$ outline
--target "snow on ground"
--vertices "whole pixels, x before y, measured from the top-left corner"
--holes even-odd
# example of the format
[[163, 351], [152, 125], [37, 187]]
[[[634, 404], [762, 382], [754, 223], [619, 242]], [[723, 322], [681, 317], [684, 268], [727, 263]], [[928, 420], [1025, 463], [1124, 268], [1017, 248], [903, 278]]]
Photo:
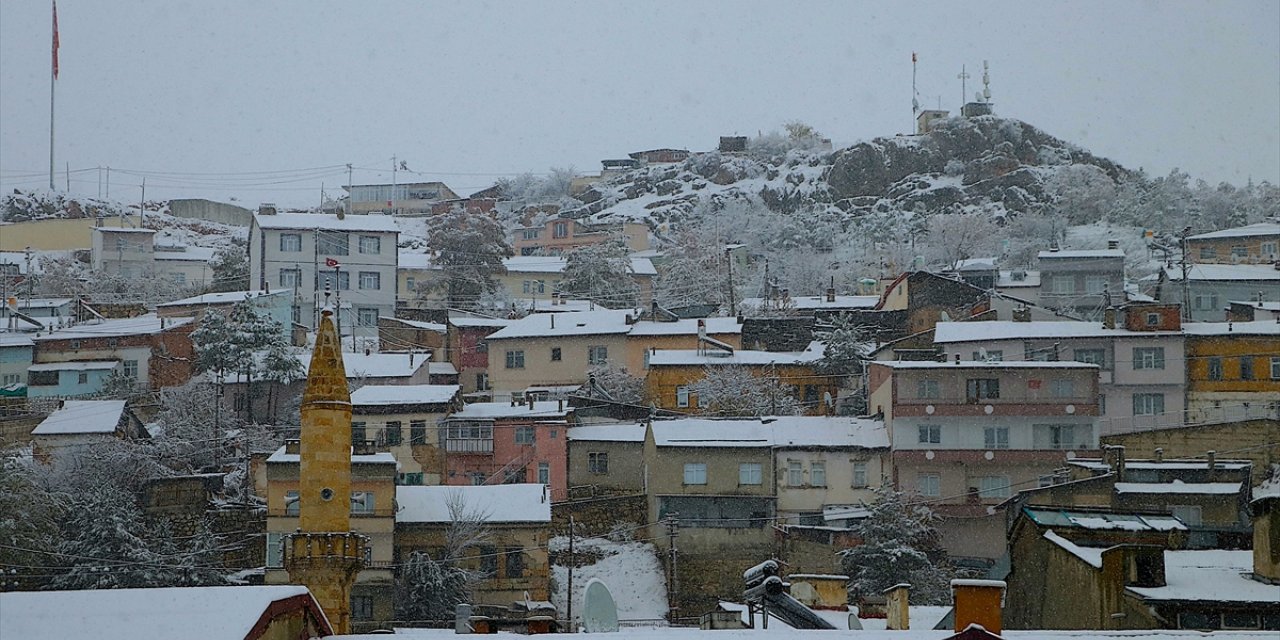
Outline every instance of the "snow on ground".
[[[796, 640], [829, 640], [833, 638], [857, 638], [861, 640], [941, 640], [953, 636], [955, 631], [913, 629], [905, 631], [866, 630], [853, 632], [837, 630], [798, 631], [777, 624], [775, 619], [768, 630], [756, 629], [702, 631], [696, 628], [623, 628], [617, 634], [599, 635], [593, 637], [635, 640], [740, 640], [759, 637], [763, 634], [784, 633]], [[1005, 630], [1000, 637], [1010, 640], [1193, 640], [1274, 640], [1275, 631], [1217, 631], [1208, 633], [1186, 630], [1080, 631], [1015, 631]], [[395, 637], [426, 640], [439, 640], [458, 637], [452, 629], [396, 629]], [[384, 635], [366, 635], [362, 636], [330, 636], [331, 640], [374, 640], [388, 637]]]
[[[575, 540], [575, 552], [604, 554], [595, 564], [574, 568], [574, 593], [575, 617], [579, 617], [583, 589], [589, 580], [597, 577], [608, 587], [617, 605], [619, 619], [655, 621], [664, 618], [667, 612], [667, 594], [663, 570], [653, 545], [639, 542], [619, 542], [598, 538]], [[554, 587], [552, 601], [563, 616], [567, 610], [568, 567], [556, 565], [551, 568]], [[549, 549], [554, 552], [568, 550], [568, 537], [557, 537], [550, 540]]]

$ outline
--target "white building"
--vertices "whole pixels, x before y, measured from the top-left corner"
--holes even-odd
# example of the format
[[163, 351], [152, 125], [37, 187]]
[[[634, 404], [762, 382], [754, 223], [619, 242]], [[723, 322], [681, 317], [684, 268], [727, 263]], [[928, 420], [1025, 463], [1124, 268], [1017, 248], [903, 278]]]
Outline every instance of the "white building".
[[250, 287], [261, 289], [285, 288], [294, 289], [293, 321], [314, 329], [327, 285], [345, 310], [349, 304], [350, 311], [339, 318], [340, 330], [349, 334], [353, 324], [357, 335], [374, 336], [377, 332], [377, 319], [380, 315], [395, 316], [398, 229], [390, 215], [282, 214], [260, 213], [255, 215], [250, 230]]

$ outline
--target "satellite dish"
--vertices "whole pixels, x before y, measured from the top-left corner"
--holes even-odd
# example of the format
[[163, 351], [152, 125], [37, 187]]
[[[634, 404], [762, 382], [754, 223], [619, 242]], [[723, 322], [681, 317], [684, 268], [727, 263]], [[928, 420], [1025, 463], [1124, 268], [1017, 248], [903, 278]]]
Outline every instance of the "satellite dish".
[[588, 633], [606, 633], [617, 632], [619, 628], [617, 609], [616, 604], [607, 586], [598, 579], [591, 579], [587, 584], [584, 590], [583, 601], [583, 630]]

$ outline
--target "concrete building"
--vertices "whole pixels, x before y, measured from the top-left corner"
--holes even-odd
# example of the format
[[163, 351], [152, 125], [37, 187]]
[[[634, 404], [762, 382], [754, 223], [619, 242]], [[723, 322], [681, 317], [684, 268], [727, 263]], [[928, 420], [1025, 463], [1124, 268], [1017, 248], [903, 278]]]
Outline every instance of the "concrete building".
[[1159, 275], [1154, 296], [1162, 302], [1188, 306], [1189, 319], [1198, 322], [1214, 322], [1223, 320], [1231, 300], [1247, 300], [1259, 302], [1280, 302], [1280, 268], [1262, 264], [1194, 264], [1189, 267], [1185, 283], [1180, 265], [1163, 269]]
[[1196, 263], [1219, 264], [1268, 264], [1280, 261], [1280, 222], [1270, 221], [1190, 236], [1186, 239], [1188, 259]]
[[194, 349], [189, 336], [195, 325], [191, 318], [166, 318], [150, 314], [133, 318], [105, 320], [77, 325], [34, 337], [35, 351], [28, 379], [28, 396], [82, 396], [99, 392], [107, 375], [117, 368], [124, 375], [134, 379], [141, 388], [153, 389], [184, 384], [194, 373]]
[[[833, 404], [840, 388], [839, 379], [818, 373], [814, 366], [823, 356], [822, 343], [812, 343], [805, 352], [776, 352], [734, 349], [726, 345], [722, 348], [704, 346], [697, 349], [650, 349], [645, 367], [645, 386], [648, 400], [659, 408], [687, 412], [707, 411], [714, 414], [724, 409], [713, 405], [692, 390], [693, 385], [705, 378], [709, 368], [737, 367], [760, 379], [769, 380], [788, 390], [807, 415], [825, 415], [834, 413]], [[770, 414], [770, 407], [759, 407], [758, 411]]]
[[431, 212], [433, 205], [442, 201], [459, 199], [459, 195], [442, 182], [418, 182], [399, 184], [371, 184], [347, 186], [343, 187], [349, 194], [351, 212], [356, 214], [383, 213], [390, 215], [423, 215]]
[[1273, 320], [1260, 320], [1251, 322], [1188, 323], [1182, 326], [1186, 337], [1187, 421], [1198, 423], [1256, 418], [1280, 418], [1280, 323]]
[[570, 218], [553, 218], [538, 226], [517, 229], [514, 233], [513, 246], [518, 256], [529, 256], [540, 255], [561, 256], [581, 247], [599, 244], [620, 239], [632, 252], [648, 250], [650, 246], [648, 225], [632, 222], [589, 224]]
[[546, 485], [550, 495], [559, 500], [567, 496], [568, 486], [564, 470], [566, 430], [576, 422], [575, 409], [562, 401], [471, 402], [441, 421], [441, 441], [445, 454], [445, 471], [443, 484], [464, 486], [531, 483]]
[[872, 362], [868, 368], [869, 411], [883, 415], [891, 441], [895, 486], [924, 499], [944, 518], [941, 528], [944, 548], [954, 557], [991, 561], [1003, 555], [1003, 522], [991, 515], [987, 508], [1009, 497], [1017, 488], [1053, 483], [1054, 473], [1072, 453], [1097, 449], [1097, 365], [1074, 362], [991, 362], [955, 360], [944, 362]]
[[113, 227], [100, 226], [92, 228], [91, 264], [94, 270], [128, 279], [164, 278], [181, 287], [199, 290], [211, 283], [213, 277], [211, 261], [217, 251], [206, 247], [163, 245], [155, 243], [156, 230], [147, 228]]
[[354, 446], [390, 452], [399, 463], [396, 479], [398, 485], [444, 484], [445, 468], [440, 423], [452, 412], [461, 409], [460, 387], [456, 385], [365, 385], [353, 392], [351, 398], [353, 411], [352, 440]]
[[1057, 250], [1041, 251], [1038, 255], [1041, 283], [1039, 303], [1048, 308], [1069, 311], [1085, 319], [1101, 319], [1102, 310], [1108, 306], [1115, 306], [1124, 303], [1124, 251], [1114, 247], [1102, 250]]
[[279, 214], [261, 213], [254, 216], [249, 232], [250, 286], [259, 290], [292, 289], [294, 296], [291, 313], [293, 322], [313, 330], [317, 326], [320, 308], [325, 305], [324, 294], [327, 287], [334, 299], [329, 303], [351, 308], [338, 320], [340, 333], [350, 334], [353, 329], [358, 336], [376, 337], [378, 316], [394, 316], [397, 290], [397, 246], [399, 230], [392, 217], [380, 215]]

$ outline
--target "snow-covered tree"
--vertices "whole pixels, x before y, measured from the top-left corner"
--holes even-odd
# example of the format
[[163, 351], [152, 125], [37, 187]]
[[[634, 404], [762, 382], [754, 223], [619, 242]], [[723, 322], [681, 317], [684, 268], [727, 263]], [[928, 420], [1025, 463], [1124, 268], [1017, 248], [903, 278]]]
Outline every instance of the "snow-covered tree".
[[226, 432], [241, 426], [237, 418], [221, 407], [222, 396], [216, 384], [207, 380], [196, 378], [179, 387], [168, 387], [161, 391], [161, 410], [156, 417], [154, 442], [168, 463], [181, 465], [183, 470], [194, 472], [216, 466], [229, 460], [233, 456], [232, 443]]
[[561, 292], [576, 298], [592, 300], [612, 308], [634, 307], [638, 301], [639, 288], [632, 276], [632, 267], [627, 247], [620, 240], [577, 248], [569, 253], [560, 286]]
[[728, 416], [796, 415], [801, 412], [802, 406], [789, 386], [781, 384], [776, 377], [755, 376], [750, 368], [738, 365], [704, 366], [704, 377], [689, 386], [690, 392], [696, 395], [703, 412]]
[[[656, 288], [656, 297], [661, 305], [670, 309], [698, 305], [722, 305], [728, 301], [729, 274], [727, 269], [723, 246], [718, 237], [705, 231], [702, 224], [678, 230], [668, 251], [669, 260], [659, 276]], [[739, 273], [737, 277], [742, 278], [747, 274]]]
[[[606, 394], [615, 402], [639, 405], [643, 403], [645, 398], [643, 378], [632, 375], [620, 366], [612, 363], [607, 363], [591, 367], [588, 374], [589, 381], [593, 381], [596, 388]], [[588, 393], [594, 393], [596, 389], [588, 389]]]
[[396, 578], [397, 600], [397, 617], [406, 620], [449, 620], [453, 618], [456, 605], [471, 601], [471, 593], [476, 583], [487, 576], [461, 566], [472, 549], [486, 550], [491, 533], [488, 527], [489, 512], [479, 507], [467, 504], [460, 494], [453, 493], [445, 501], [450, 514], [450, 524], [439, 559], [434, 559], [424, 552], [414, 552], [398, 570]]
[[57, 589], [87, 589], [136, 588], [158, 586], [169, 576], [168, 558], [154, 550], [140, 511], [132, 495], [104, 486], [72, 495], [62, 529], [61, 557], [64, 561], [63, 573], [50, 581], [50, 587]]
[[272, 421], [280, 421], [280, 395], [295, 382], [304, 378], [305, 373], [296, 351], [286, 341], [273, 339], [267, 345], [262, 355], [262, 377], [270, 383], [268, 401], [268, 412]]
[[[196, 353], [196, 370], [211, 374], [220, 385], [226, 381], [227, 376], [235, 374], [245, 381], [250, 399], [254, 397], [255, 382], [264, 378], [264, 354], [274, 354], [276, 366], [284, 367], [282, 354], [290, 349], [280, 325], [259, 309], [253, 300], [245, 300], [234, 305], [227, 315], [214, 312], [207, 313], [202, 317], [199, 327], [190, 334]], [[254, 402], [246, 402], [246, 418], [253, 420], [252, 414]], [[286, 375], [283, 370], [276, 373]]]
[[1003, 235], [999, 227], [990, 216], [983, 212], [969, 213], [940, 214], [930, 217], [927, 224], [927, 251], [923, 254], [931, 264], [943, 265], [947, 268], [953, 268], [962, 260], [996, 255], [1000, 251], [999, 241]]
[[210, 263], [213, 275], [212, 283], [209, 287], [209, 291], [217, 292], [236, 291], [244, 291], [250, 288], [249, 278], [250, 274], [247, 242], [240, 238], [233, 237], [230, 244], [218, 250], [214, 255]]
[[433, 253], [432, 264], [439, 269], [438, 275], [428, 286], [433, 290], [445, 292], [448, 307], [470, 309], [476, 306], [482, 294], [493, 291], [497, 286], [494, 276], [505, 272], [504, 259], [514, 255], [514, 251], [507, 241], [505, 231], [495, 219], [487, 214], [462, 209], [430, 219], [428, 247]]
[[37, 464], [17, 450], [8, 450], [0, 458], [0, 541], [0, 567], [48, 566], [59, 551], [59, 529], [66, 507], [64, 496], [51, 494], [43, 489], [33, 474]]
[[927, 506], [911, 503], [907, 494], [887, 489], [880, 492], [880, 499], [870, 506], [871, 514], [859, 522], [855, 529], [862, 541], [859, 545], [840, 552], [844, 572], [851, 577], [850, 590], [852, 596], [877, 594], [896, 584], [909, 583], [912, 587], [912, 600], [929, 605], [943, 605], [950, 601], [950, 581], [954, 573], [939, 542], [935, 515]]
[[838, 314], [816, 326], [815, 337], [824, 344], [823, 357], [817, 362], [817, 369], [824, 374], [848, 376], [860, 374], [874, 347], [874, 338], [862, 327], [846, 314]]

